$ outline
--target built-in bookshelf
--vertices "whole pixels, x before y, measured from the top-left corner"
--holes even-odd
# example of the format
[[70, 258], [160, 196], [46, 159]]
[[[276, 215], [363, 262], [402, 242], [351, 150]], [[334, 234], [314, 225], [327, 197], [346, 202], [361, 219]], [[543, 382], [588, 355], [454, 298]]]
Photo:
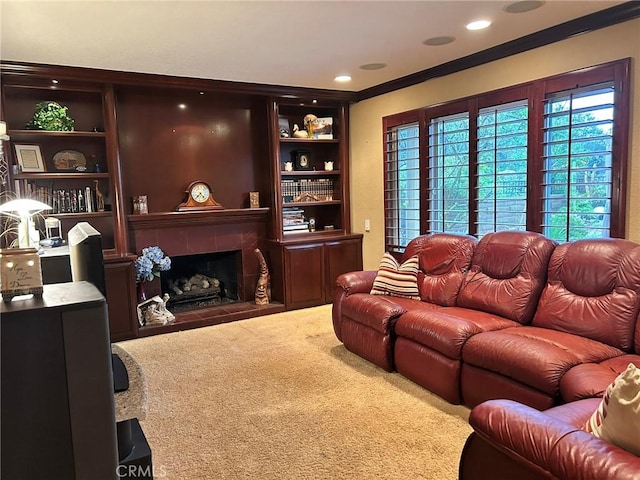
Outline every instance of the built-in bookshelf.
[[[273, 239], [268, 242], [268, 253], [275, 272], [273, 278], [282, 279], [272, 285], [273, 291], [283, 298], [287, 309], [301, 308], [331, 302], [337, 276], [345, 272], [362, 269], [362, 235], [350, 233], [348, 164], [347, 103], [340, 101], [322, 101], [318, 99], [279, 98], [272, 101], [270, 112], [272, 124], [272, 165], [275, 182], [275, 203], [273, 211]], [[316, 118], [309, 133], [306, 120]]]
[[[45, 216], [58, 218], [61, 223], [61, 233], [65, 238], [69, 229], [80, 221], [88, 221], [103, 234], [103, 248], [107, 251], [115, 250], [113, 192], [107, 156], [107, 139], [104, 101], [105, 93], [100, 83], [65, 81], [54, 81], [49, 78], [8, 75], [3, 75], [2, 82], [4, 120], [7, 124], [10, 141], [5, 144], [9, 161], [10, 187], [14, 194], [21, 198], [31, 198], [42, 201], [53, 208], [44, 212]], [[37, 107], [42, 102], [53, 102], [66, 108], [68, 116], [73, 119], [73, 129], [68, 131], [46, 130], [37, 129], [30, 124]], [[33, 153], [38, 163], [27, 169], [20, 156], [25, 147]]]
[[[286, 240], [294, 233], [287, 223], [287, 213], [294, 207], [311, 227], [305, 232], [313, 236], [328, 232], [339, 235], [349, 233], [348, 190], [347, 175], [348, 171], [346, 121], [346, 105], [340, 102], [321, 102], [312, 100], [294, 103], [287, 99], [274, 101], [273, 114], [278, 126], [277, 130], [274, 134], [274, 162], [279, 185], [276, 209], [277, 239]], [[316, 118], [309, 131], [306, 120], [310, 117]], [[295, 228], [296, 235], [301, 232]]]
[[[114, 341], [139, 336], [134, 260], [142, 248], [161, 244], [169, 256], [184, 251], [230, 250], [239, 241], [244, 249], [249, 243], [264, 252], [270, 270], [273, 302], [289, 309], [328, 302], [335, 279], [341, 272], [361, 269], [361, 235], [350, 232], [348, 182], [348, 110], [353, 93], [90, 69], [3, 61], [1, 67], [2, 99], [0, 117], [7, 125], [10, 140], [2, 143], [8, 164], [0, 164], [1, 190], [42, 199], [53, 208], [45, 214], [61, 220], [63, 236], [79, 221], [87, 221], [102, 234], [106, 285], [111, 334]], [[50, 100], [65, 106], [75, 123], [72, 131], [33, 130], [27, 127], [38, 104]], [[195, 180], [208, 183], [222, 211], [177, 212], [176, 207], [184, 200], [186, 187]], [[243, 298], [250, 305], [259, 271], [252, 254], [242, 264]], [[20, 170], [15, 145], [34, 145], [42, 157], [42, 168]], [[318, 117], [313, 136], [294, 136], [294, 125], [303, 131], [308, 113]], [[203, 325], [201, 313], [187, 313], [179, 328]], [[147, 197], [149, 214], [143, 215], [134, 210], [134, 198]], [[140, 226], [152, 221], [156, 230], [140, 233]], [[72, 163], [57, 161], [65, 151], [75, 159]], [[279, 123], [286, 126], [287, 135], [280, 135]], [[291, 215], [300, 226], [290, 227]], [[256, 209], [250, 198], [259, 198]], [[173, 235], [166, 230], [178, 226]], [[100, 191], [104, 207], [95, 192]]]

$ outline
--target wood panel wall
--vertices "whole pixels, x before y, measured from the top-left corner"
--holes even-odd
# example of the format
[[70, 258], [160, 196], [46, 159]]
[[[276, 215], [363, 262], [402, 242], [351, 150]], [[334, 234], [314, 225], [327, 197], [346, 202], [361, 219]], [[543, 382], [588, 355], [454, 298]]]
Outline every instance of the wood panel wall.
[[249, 191], [259, 191], [264, 204], [269, 197], [268, 138], [265, 100], [248, 96], [223, 97], [214, 93], [195, 90], [122, 87], [116, 91], [117, 122], [125, 198], [129, 201], [129, 213], [132, 212], [131, 195], [147, 195], [149, 212], [153, 213], [174, 211], [184, 199], [184, 191], [191, 182], [198, 180], [206, 181], [212, 187], [214, 199], [228, 209], [247, 208]]

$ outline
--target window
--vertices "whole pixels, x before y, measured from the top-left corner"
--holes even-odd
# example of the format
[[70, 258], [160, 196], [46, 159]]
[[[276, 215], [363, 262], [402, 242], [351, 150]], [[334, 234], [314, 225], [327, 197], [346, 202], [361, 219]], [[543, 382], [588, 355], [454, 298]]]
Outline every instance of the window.
[[386, 136], [385, 189], [386, 248], [400, 253], [411, 239], [422, 233], [446, 232], [471, 234], [480, 237], [490, 232], [504, 230], [527, 230], [540, 232], [560, 242], [592, 237], [624, 237], [625, 229], [626, 170], [629, 122], [629, 58], [500, 90], [388, 117], [383, 122]]
[[386, 132], [385, 191], [385, 241], [388, 246], [388, 251], [400, 251], [413, 238], [420, 234], [420, 180], [419, 157], [419, 127], [418, 122], [412, 122], [407, 124], [390, 127]]
[[567, 241], [583, 238], [608, 237], [610, 233], [612, 178], [612, 158], [614, 93], [612, 83], [550, 96], [545, 103], [544, 128], [543, 234], [558, 241]]
[[427, 176], [429, 184], [428, 232], [466, 233], [468, 229], [469, 211], [469, 114], [465, 113], [435, 118], [430, 121], [429, 128], [429, 163]]
[[527, 156], [528, 106], [525, 100], [504, 105], [488, 107], [480, 110], [477, 123], [477, 182], [475, 198], [476, 218], [476, 234], [480, 237], [487, 233], [502, 230], [526, 230], [527, 192]]

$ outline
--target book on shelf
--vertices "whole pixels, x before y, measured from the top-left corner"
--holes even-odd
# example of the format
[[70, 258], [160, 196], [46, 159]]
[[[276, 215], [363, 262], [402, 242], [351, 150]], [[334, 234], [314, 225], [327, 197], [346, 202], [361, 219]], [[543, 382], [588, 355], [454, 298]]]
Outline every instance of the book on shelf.
[[305, 222], [300, 224], [283, 225], [283, 231], [288, 231], [305, 230], [309, 230], [309, 222]]
[[35, 199], [48, 205], [52, 208], [45, 212], [49, 214], [76, 213], [82, 213], [95, 212], [95, 191], [89, 186], [77, 189], [55, 189], [52, 182], [47, 185], [40, 185], [35, 182], [23, 180], [14, 180], [14, 192], [20, 197]]
[[333, 139], [333, 117], [325, 117], [323, 118], [318, 118], [313, 122], [314, 130], [314, 138], [319, 139]]
[[297, 198], [312, 198], [318, 201], [328, 201], [333, 200], [334, 180], [329, 178], [322, 178], [320, 179], [283, 179], [281, 183], [282, 193], [282, 198], [284, 203], [291, 203], [295, 202]]

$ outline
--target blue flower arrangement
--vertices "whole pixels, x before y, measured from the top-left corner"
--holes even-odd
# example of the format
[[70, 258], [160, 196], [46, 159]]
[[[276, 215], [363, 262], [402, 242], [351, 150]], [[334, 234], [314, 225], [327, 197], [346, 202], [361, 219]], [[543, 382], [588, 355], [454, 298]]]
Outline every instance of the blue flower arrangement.
[[156, 277], [160, 277], [160, 271], [168, 271], [171, 267], [171, 259], [157, 246], [143, 248], [141, 255], [135, 260], [136, 278], [136, 283], [141, 283], [145, 281], [151, 281]]

